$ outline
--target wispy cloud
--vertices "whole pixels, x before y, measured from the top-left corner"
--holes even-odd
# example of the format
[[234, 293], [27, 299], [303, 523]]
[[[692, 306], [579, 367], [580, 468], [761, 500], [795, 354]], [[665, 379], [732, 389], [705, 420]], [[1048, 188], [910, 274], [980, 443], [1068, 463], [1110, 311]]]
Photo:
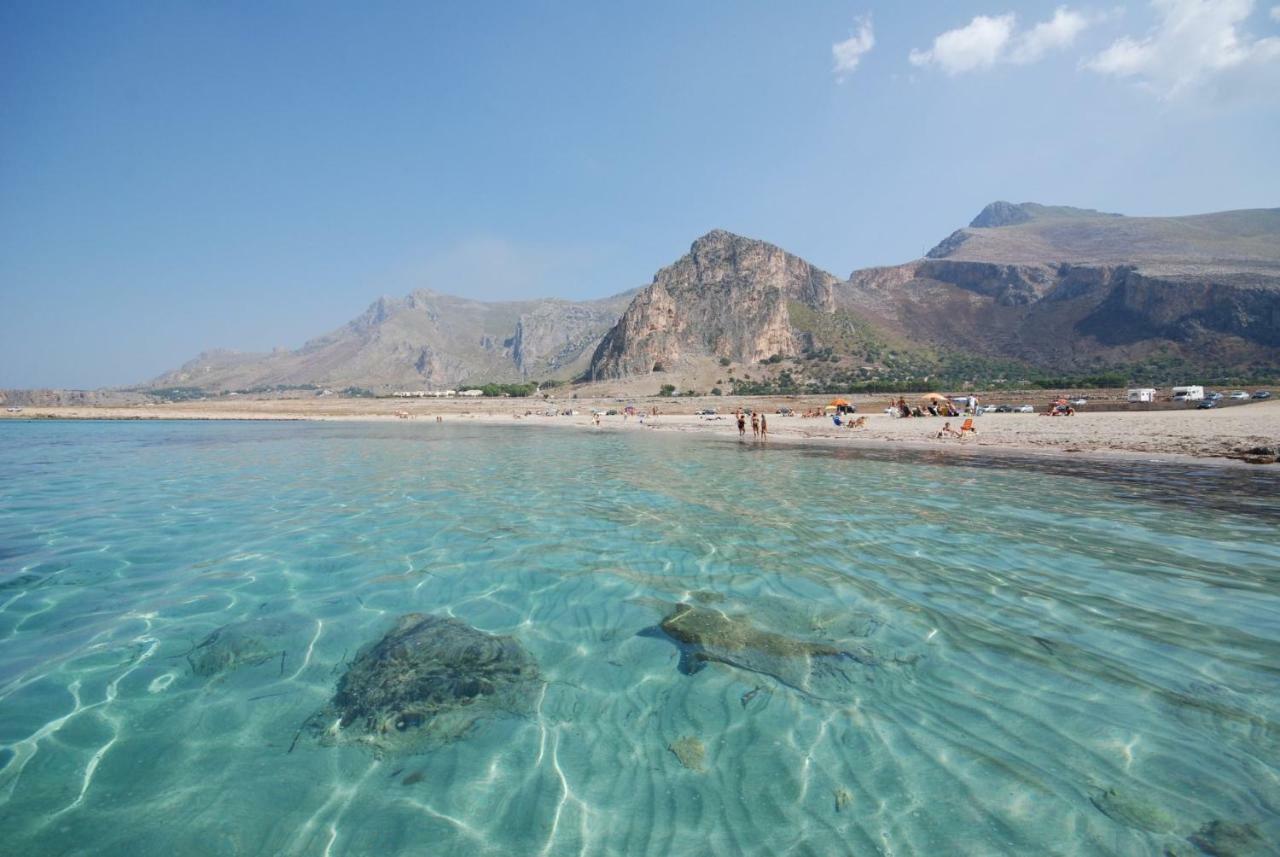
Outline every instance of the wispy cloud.
[[870, 16], [862, 16], [855, 20], [855, 28], [848, 39], [831, 45], [834, 59], [833, 72], [837, 75], [837, 80], [842, 81], [857, 69], [863, 56], [873, 48], [875, 43], [873, 28]]
[[979, 15], [964, 27], [944, 32], [935, 38], [930, 50], [911, 50], [908, 61], [917, 66], [937, 65], [949, 74], [954, 75], [994, 65], [1006, 49], [1015, 27], [1015, 17], [1012, 13], [995, 17]]
[[928, 50], [911, 50], [908, 61], [919, 67], [936, 66], [951, 76], [992, 67], [998, 63], [1027, 64], [1038, 61], [1051, 52], [1069, 47], [1092, 22], [1091, 17], [1063, 6], [1057, 9], [1051, 19], [1036, 24], [1027, 30], [1019, 31], [1015, 13], [994, 16], [980, 15], [973, 18], [967, 25], [938, 35]]
[[[1253, 12], [1254, 0], [1151, 0], [1157, 19], [1157, 25], [1143, 38], [1123, 37], [1083, 63], [1085, 67], [1101, 74], [1130, 80], [1166, 99], [1173, 99], [1204, 86], [1220, 82], [1234, 88], [1246, 88], [1276, 97], [1280, 92], [1280, 37], [1254, 38], [1240, 27]], [[1272, 17], [1280, 20], [1275, 7], [1271, 11]]]
[[1011, 62], [1022, 64], [1036, 62], [1052, 51], [1070, 47], [1075, 40], [1090, 24], [1090, 19], [1082, 13], [1059, 6], [1051, 19], [1038, 23], [1013, 41], [1009, 56]]
[[1271, 7], [1269, 15], [1274, 21], [1280, 22], [1280, 5]]

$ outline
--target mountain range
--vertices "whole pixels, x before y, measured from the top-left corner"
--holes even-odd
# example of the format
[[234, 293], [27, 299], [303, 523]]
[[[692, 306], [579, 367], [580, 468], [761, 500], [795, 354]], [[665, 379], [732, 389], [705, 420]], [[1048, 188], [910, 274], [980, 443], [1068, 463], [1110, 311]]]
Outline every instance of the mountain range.
[[696, 240], [688, 253], [658, 272], [649, 286], [593, 301], [541, 300], [486, 303], [420, 289], [401, 299], [381, 298], [353, 321], [296, 349], [263, 354], [210, 351], [152, 381], [149, 388], [195, 387], [208, 391], [306, 386], [423, 389], [532, 380], [615, 380], [662, 373], [672, 379], [738, 371], [738, 384], [833, 384], [934, 378], [955, 381], [1115, 372], [1134, 378], [1280, 375], [1280, 209], [1257, 209], [1178, 217], [1130, 217], [1077, 208], [994, 202], [918, 260], [901, 265], [857, 270], [844, 280], [764, 241], [715, 230]]

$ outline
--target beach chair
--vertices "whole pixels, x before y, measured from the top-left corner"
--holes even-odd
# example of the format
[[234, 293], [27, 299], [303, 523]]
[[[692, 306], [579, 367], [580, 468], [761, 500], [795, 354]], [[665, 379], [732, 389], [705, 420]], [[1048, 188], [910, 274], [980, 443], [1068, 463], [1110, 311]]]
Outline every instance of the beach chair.
[[960, 436], [961, 438], [965, 437], [967, 433], [977, 434], [977, 430], [974, 426], [974, 418], [966, 418], [960, 429]]

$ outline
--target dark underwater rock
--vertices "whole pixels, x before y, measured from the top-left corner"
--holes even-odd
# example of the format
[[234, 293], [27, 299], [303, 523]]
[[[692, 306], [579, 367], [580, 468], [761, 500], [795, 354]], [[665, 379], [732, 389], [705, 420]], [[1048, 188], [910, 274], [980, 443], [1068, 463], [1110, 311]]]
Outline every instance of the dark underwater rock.
[[1090, 795], [1089, 800], [1097, 810], [1117, 822], [1133, 828], [1155, 833], [1171, 833], [1179, 826], [1178, 818], [1168, 811], [1136, 794], [1123, 793], [1113, 788], [1097, 788]]
[[358, 742], [379, 751], [411, 751], [462, 737], [481, 720], [505, 714], [527, 714], [542, 684], [536, 662], [513, 637], [489, 635], [452, 618], [417, 613], [401, 616], [393, 629], [377, 642], [361, 650], [340, 679], [333, 700], [304, 725], [323, 744]]
[[1220, 820], [1214, 820], [1205, 824], [1194, 834], [1188, 837], [1188, 841], [1205, 854], [1215, 857], [1262, 857], [1262, 855], [1275, 853], [1252, 824], [1243, 824]]
[[877, 666], [880, 662], [873, 652], [860, 648], [844, 649], [828, 644], [803, 640], [756, 628], [747, 617], [731, 615], [717, 610], [681, 603], [675, 606], [658, 626], [641, 631], [641, 635], [668, 638], [680, 649], [679, 671], [692, 675], [711, 661], [772, 677], [783, 684], [810, 695], [822, 696], [836, 685], [852, 683], [852, 678], [843, 668], [848, 665]]
[[217, 629], [208, 635], [186, 655], [194, 675], [210, 677], [246, 666], [258, 665], [273, 659], [280, 659], [287, 650], [293, 634], [305, 624], [298, 618], [267, 617], [228, 624]]

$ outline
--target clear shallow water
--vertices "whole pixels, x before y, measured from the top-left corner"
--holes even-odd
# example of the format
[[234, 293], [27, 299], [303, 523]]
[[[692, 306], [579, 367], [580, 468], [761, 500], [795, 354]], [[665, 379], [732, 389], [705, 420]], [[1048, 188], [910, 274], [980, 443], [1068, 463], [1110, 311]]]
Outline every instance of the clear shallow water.
[[[0, 850], [25, 854], [898, 854], [1198, 854], [1189, 839], [1213, 821], [1252, 827], [1252, 854], [1280, 839], [1280, 481], [1264, 472], [1035, 465], [978, 459], [958, 465], [918, 456], [828, 454], [661, 437], [434, 424], [2, 423], [0, 443]], [[325, 747], [304, 735], [288, 753], [301, 724], [328, 701], [346, 662], [409, 611], [450, 614], [486, 632], [513, 635], [536, 658], [547, 681], [529, 717], [499, 720], [422, 755], [378, 757], [356, 746]], [[749, 619], [755, 628], [860, 654], [811, 684], [779, 682], [760, 658], [681, 674], [675, 645], [641, 633], [681, 600]], [[186, 655], [216, 628], [264, 616], [283, 620], [282, 658], [196, 676]], [[703, 771], [686, 768], [669, 747], [688, 737], [704, 745]]]

